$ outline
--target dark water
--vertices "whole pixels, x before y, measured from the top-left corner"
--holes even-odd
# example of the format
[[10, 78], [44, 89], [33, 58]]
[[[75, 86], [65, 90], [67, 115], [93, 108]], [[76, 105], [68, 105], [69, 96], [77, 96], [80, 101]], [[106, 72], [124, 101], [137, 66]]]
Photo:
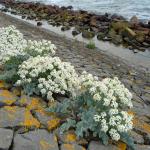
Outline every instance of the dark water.
[[[76, 9], [83, 9], [99, 13], [106, 13], [104, 12], [112, 13], [116, 13], [122, 15], [127, 18], [129, 19], [130, 18], [134, 15], [139, 16], [137, 17], [143, 20], [150, 20], [150, 0], [24, 0], [25, 1], [29, 1], [38, 2], [36, 1], [48, 4], [56, 4], [62, 6], [66, 6], [71, 5]], [[23, 0], [19, 0], [22, 1], [24, 1]]]

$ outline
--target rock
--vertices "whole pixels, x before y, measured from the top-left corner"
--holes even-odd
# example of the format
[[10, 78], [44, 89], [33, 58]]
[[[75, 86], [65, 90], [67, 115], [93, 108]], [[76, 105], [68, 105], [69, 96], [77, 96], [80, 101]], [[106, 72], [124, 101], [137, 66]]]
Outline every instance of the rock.
[[121, 36], [119, 35], [114, 35], [116, 36], [112, 37], [112, 42], [117, 45], [121, 44], [123, 41]]
[[70, 131], [68, 131], [62, 134], [58, 133], [57, 134], [59, 137], [60, 141], [62, 141], [62, 143], [69, 144], [78, 142], [77, 141], [77, 137], [74, 131], [72, 130]]
[[74, 30], [72, 32], [73, 37], [74, 36], [75, 36], [81, 33], [80, 31]]
[[150, 150], [150, 145], [140, 145], [136, 144], [135, 147], [136, 147], [135, 150]]
[[117, 150], [117, 147], [113, 145], [109, 145], [107, 146], [103, 145], [99, 142], [93, 141], [92, 140], [89, 144], [88, 150]]
[[126, 28], [130, 27], [129, 23], [126, 21], [118, 21], [116, 22], [117, 21], [111, 23], [111, 29], [112, 29], [119, 33], [121, 32]]
[[25, 106], [29, 109], [27, 110], [44, 110], [42, 109], [46, 108], [46, 102], [42, 99], [38, 97], [31, 97], [24, 94], [23, 94], [18, 102], [20, 106]]
[[45, 130], [34, 130], [36, 131], [32, 131], [24, 134], [16, 134], [14, 138], [14, 140], [13, 149], [11, 150], [59, 150], [56, 136], [52, 134], [51, 134]]
[[137, 16], [133, 16], [130, 20], [130, 23], [134, 25], [135, 25], [139, 24], [139, 20], [138, 20]]
[[35, 113], [36, 116], [42, 125], [43, 125], [50, 131], [57, 128], [60, 124], [60, 119], [57, 117], [52, 113], [45, 112], [45, 110], [39, 109], [40, 110], [36, 110]]
[[62, 28], [61, 26], [61, 31], [65, 31], [70, 30], [70, 27], [68, 26], [63, 26]]
[[6, 105], [4, 106], [8, 105], [12, 105], [15, 101], [16, 103], [17, 97], [7, 90], [0, 90], [0, 105]]
[[103, 40], [105, 37], [106, 36], [105, 33], [101, 32], [99, 32], [97, 36], [98, 41], [99, 40]]
[[60, 150], [87, 150], [85, 148], [76, 144], [65, 144], [61, 145], [61, 146]]
[[131, 134], [130, 134], [136, 144], [144, 144], [144, 140], [143, 136], [139, 134], [134, 131], [131, 131]]
[[21, 88], [17, 87], [13, 87], [11, 90], [12, 93], [16, 96], [21, 96]]
[[37, 26], [42, 26], [42, 22], [37, 22]]
[[10, 147], [13, 139], [13, 131], [9, 129], [6, 129], [0, 128], [0, 150], [9, 150]]
[[22, 19], [25, 19], [27, 17], [24, 15], [23, 14]]
[[145, 140], [144, 144], [149, 145], [150, 145], [150, 134], [148, 132], [148, 135], [147, 133], [145, 137], [144, 135], [144, 140]]
[[10, 127], [12, 128], [19, 127], [23, 127], [32, 128], [30, 127], [39, 128], [40, 126], [40, 124], [37, 119], [33, 117], [30, 111], [26, 108], [19, 107], [15, 106], [6, 106], [0, 109], [0, 127], [6, 128]]
[[134, 31], [127, 27], [127, 28], [124, 29], [122, 33], [122, 36], [125, 37], [130, 38], [128, 39], [133, 39], [136, 35], [136, 33]]
[[94, 32], [89, 31], [85, 30], [83, 31], [82, 32], [82, 37], [85, 38], [89, 39], [94, 37], [95, 36]]
[[136, 35], [135, 39], [139, 42], [142, 43], [144, 42], [145, 38], [145, 34], [141, 32], [137, 32]]

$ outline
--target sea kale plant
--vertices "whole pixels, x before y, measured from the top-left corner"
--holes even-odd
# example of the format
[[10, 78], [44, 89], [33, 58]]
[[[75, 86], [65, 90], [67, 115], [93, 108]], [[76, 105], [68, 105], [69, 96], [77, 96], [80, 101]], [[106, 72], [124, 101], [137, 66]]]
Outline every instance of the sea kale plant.
[[132, 107], [131, 98], [132, 100], [132, 95], [124, 85], [115, 77], [114, 79], [106, 78], [101, 81], [98, 80], [98, 78], [84, 72], [81, 76], [80, 79], [82, 91], [80, 95], [73, 99], [69, 100], [65, 100], [61, 103], [57, 103], [56, 105], [49, 108], [48, 111], [57, 113], [60, 115], [66, 116], [66, 121], [60, 128], [62, 132], [66, 131], [70, 128], [74, 128], [77, 136], [80, 137], [88, 136], [92, 134], [95, 138], [95, 136], [100, 138], [104, 144], [108, 144], [108, 141], [111, 139], [115, 141], [121, 140], [128, 144], [134, 150], [134, 145], [132, 140], [128, 134], [128, 133], [133, 127], [133, 121], [132, 123], [133, 115], [128, 114], [127, 110]]
[[13, 26], [9, 26], [4, 28], [5, 27], [0, 28], [0, 64], [3, 64], [10, 59], [10, 57], [18, 55], [24, 55], [24, 52], [23, 51], [27, 45], [27, 41], [23, 38], [23, 34]]
[[19, 67], [18, 76], [19, 74], [19, 79], [16, 84], [23, 87], [28, 94], [31, 93], [31, 94], [35, 93], [39, 95], [40, 93], [43, 97], [47, 97], [48, 100], [53, 100], [53, 96], [52, 98], [53, 93], [56, 93], [64, 95], [67, 94], [74, 96], [80, 84], [79, 85], [78, 75], [75, 70], [73, 66], [69, 63], [67, 62], [63, 62], [57, 57], [42, 56], [38, 56], [36, 57], [31, 57], [27, 60], [22, 63]]
[[4, 68], [3, 74], [0, 75], [0, 79], [9, 82], [14, 83], [18, 80], [18, 76], [19, 77], [17, 73], [19, 65], [21, 65], [23, 61], [24, 61], [31, 57], [35, 57], [39, 55], [42, 56], [54, 56], [55, 54], [56, 47], [55, 45], [50, 42], [52, 41], [42, 40], [36, 41], [26, 40], [23, 38], [23, 34], [13, 26], [8, 26], [10, 27], [0, 28], [0, 39], [1, 37], [0, 44], [0, 64], [3, 65], [3, 70]]

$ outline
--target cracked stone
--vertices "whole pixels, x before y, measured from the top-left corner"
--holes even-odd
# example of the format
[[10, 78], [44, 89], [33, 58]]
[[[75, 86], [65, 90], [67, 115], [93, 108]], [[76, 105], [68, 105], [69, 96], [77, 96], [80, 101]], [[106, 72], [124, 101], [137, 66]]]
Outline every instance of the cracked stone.
[[56, 117], [54, 113], [49, 113], [42, 109], [38, 109], [40, 110], [36, 110], [35, 113], [36, 116], [42, 125], [43, 125], [50, 131], [57, 128], [60, 124], [60, 119], [57, 117]]
[[16, 134], [14, 138], [14, 141], [13, 150], [59, 150], [56, 136], [52, 134], [51, 135], [48, 131], [41, 129], [43, 130], [37, 130], [33, 131], [23, 134]]
[[6, 129], [0, 128], [0, 150], [9, 150], [10, 147], [13, 139], [13, 131], [9, 129]]
[[7, 90], [0, 90], [0, 105], [6, 106], [7, 105], [12, 105], [15, 101], [16, 103], [17, 97], [15, 95]]
[[0, 127], [20, 127], [18, 126], [23, 127], [21, 126], [26, 127], [30, 127], [28, 128], [32, 127], [39, 128], [40, 126], [40, 124], [37, 119], [33, 117], [31, 113], [28, 109], [15, 106], [6, 106], [0, 109]]

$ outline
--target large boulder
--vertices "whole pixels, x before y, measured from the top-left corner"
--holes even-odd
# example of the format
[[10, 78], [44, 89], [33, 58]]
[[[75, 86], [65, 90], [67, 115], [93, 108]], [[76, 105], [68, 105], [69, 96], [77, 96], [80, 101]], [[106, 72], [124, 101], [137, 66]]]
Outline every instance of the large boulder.
[[23, 134], [16, 134], [14, 138], [13, 150], [59, 150], [56, 136], [52, 134], [51, 134], [45, 130], [41, 130], [43, 129], [39, 130], [33, 131]]
[[10, 147], [13, 139], [13, 131], [9, 129], [6, 129], [0, 128], [0, 150], [9, 150]]

